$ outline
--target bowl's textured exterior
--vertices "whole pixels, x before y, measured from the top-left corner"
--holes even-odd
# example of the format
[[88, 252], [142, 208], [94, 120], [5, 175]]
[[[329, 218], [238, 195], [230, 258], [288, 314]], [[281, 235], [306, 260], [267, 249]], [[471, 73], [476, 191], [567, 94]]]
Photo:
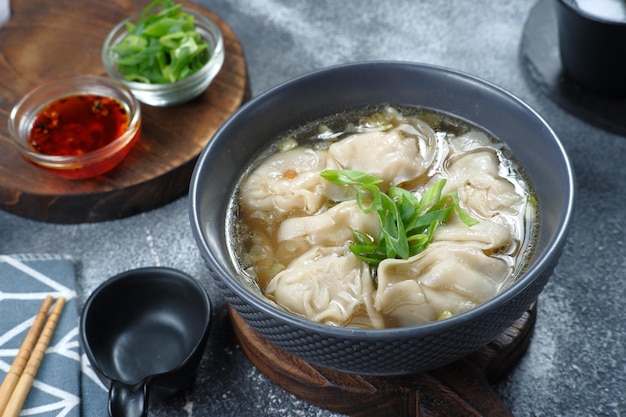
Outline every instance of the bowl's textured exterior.
[[[199, 157], [190, 185], [189, 210], [192, 230], [205, 263], [230, 304], [249, 324], [269, 341], [309, 362], [343, 372], [374, 375], [396, 375], [428, 370], [454, 361], [482, 347], [512, 325], [537, 298], [552, 274], [565, 244], [573, 214], [575, 195], [574, 176], [568, 157], [555, 134], [540, 116], [520, 100], [498, 87], [469, 75], [445, 68], [406, 62], [364, 62], [322, 69], [287, 82], [253, 99], [232, 116], [217, 132]], [[502, 294], [475, 309], [443, 321], [414, 327], [379, 330], [366, 330], [334, 327], [309, 321], [276, 308], [248, 289], [239, 277], [229, 255], [225, 220], [232, 191], [245, 167], [281, 133], [322, 116], [361, 106], [383, 103], [418, 106], [440, 111], [473, 122], [505, 142], [528, 172], [534, 184], [540, 206], [541, 226], [534, 257], [525, 274]]]

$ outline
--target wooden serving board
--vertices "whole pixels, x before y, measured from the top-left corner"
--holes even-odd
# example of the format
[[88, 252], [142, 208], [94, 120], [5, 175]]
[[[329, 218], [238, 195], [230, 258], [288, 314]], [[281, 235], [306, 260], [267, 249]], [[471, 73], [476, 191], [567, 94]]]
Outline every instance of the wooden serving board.
[[213, 13], [190, 2], [182, 1], [187, 7], [201, 11], [217, 22], [224, 34], [225, 60], [223, 68], [204, 94], [186, 104], [170, 107], [153, 107], [141, 103], [143, 118], [141, 138], [121, 164], [105, 175], [85, 180], [66, 180], [33, 166], [21, 158], [8, 136], [7, 122], [11, 109], [24, 94], [41, 83], [58, 77], [81, 74], [107, 75], [100, 58], [102, 44], [109, 31], [120, 21], [144, 8], [150, 1], [114, 0], [11, 0], [11, 18], [0, 30], [0, 167], [0, 209], [31, 219], [57, 223], [77, 223], [101, 221], [125, 217], [159, 207], [185, 194], [198, 156], [219, 126], [250, 97], [250, 91], [246, 66], [241, 46], [233, 31]]
[[388, 377], [352, 375], [312, 365], [277, 347], [265, 339], [244, 321], [231, 307], [230, 312], [236, 336], [245, 354], [256, 367], [273, 381], [284, 389], [314, 405], [345, 415], [356, 417], [511, 417], [512, 414], [490, 385], [500, 380], [515, 366], [524, 354], [530, 342], [536, 319], [536, 305], [533, 305], [514, 325], [492, 342], [479, 351], [450, 365], [428, 372]]

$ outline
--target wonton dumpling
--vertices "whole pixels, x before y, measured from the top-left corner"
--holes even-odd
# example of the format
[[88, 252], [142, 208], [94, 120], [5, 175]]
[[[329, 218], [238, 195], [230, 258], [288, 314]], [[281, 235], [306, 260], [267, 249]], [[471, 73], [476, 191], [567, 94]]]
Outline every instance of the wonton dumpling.
[[312, 320], [332, 325], [345, 325], [356, 316], [370, 313], [370, 319], [375, 327], [382, 327], [382, 322], [372, 307], [373, 294], [375, 290], [368, 266], [353, 255], [346, 245], [338, 247], [316, 247], [297, 258], [268, 282], [264, 292], [276, 303], [287, 310], [304, 316]]
[[327, 183], [320, 175], [326, 164], [326, 151], [318, 151], [302, 147], [298, 147], [288, 151], [275, 153], [261, 163], [242, 184], [240, 193], [241, 197], [240, 202], [245, 209], [256, 212], [253, 217], [269, 216], [271, 212], [278, 214], [294, 213], [312, 214], [318, 211], [325, 201], [324, 192]]
[[510, 228], [504, 225], [490, 221], [482, 221], [470, 227], [466, 225], [455, 215], [446, 223], [438, 226], [433, 237], [433, 241], [442, 241], [467, 242], [484, 250], [495, 251], [499, 249], [510, 245], [512, 241], [512, 236]]
[[488, 148], [493, 149], [499, 149], [500, 145], [493, 142], [484, 132], [476, 130], [471, 130], [468, 132], [456, 137], [449, 141], [449, 145], [453, 153], [457, 154], [470, 152], [476, 149], [480, 148], [484, 149]]
[[[399, 129], [382, 132], [357, 133], [331, 145], [328, 150], [327, 169], [347, 169], [369, 173], [383, 180], [379, 187], [384, 191], [391, 185], [396, 185], [412, 181], [424, 174], [432, 163], [436, 149], [436, 140], [434, 132], [423, 122], [420, 130], [415, 130], [415, 135], [410, 135]], [[334, 184], [329, 190], [329, 197], [337, 202], [350, 198], [354, 198], [352, 194], [346, 195], [344, 190]]]
[[497, 293], [501, 284], [509, 272], [509, 265], [501, 259], [488, 256], [476, 244], [447, 242], [434, 242], [424, 251], [406, 260], [398, 259], [385, 259], [378, 266], [378, 286], [374, 307], [384, 315], [397, 321], [397, 325], [404, 326], [427, 323], [438, 319], [442, 313], [447, 311], [453, 314], [459, 314], [494, 297]]
[[505, 178], [499, 175], [499, 158], [493, 150], [478, 150], [463, 155], [456, 159], [447, 167], [448, 179], [443, 194], [456, 190], [462, 203], [473, 212], [486, 219], [492, 218], [502, 212], [513, 214], [518, 212], [523, 201], [512, 183]]
[[378, 236], [380, 232], [380, 223], [375, 212], [364, 214], [360, 209], [356, 201], [350, 200], [339, 204], [321, 213], [312, 216], [294, 217], [286, 219], [281, 223], [277, 235], [277, 241], [279, 245], [278, 255], [282, 262], [288, 261], [308, 250], [311, 246], [341, 246], [352, 240], [354, 231], [358, 230], [373, 236]]

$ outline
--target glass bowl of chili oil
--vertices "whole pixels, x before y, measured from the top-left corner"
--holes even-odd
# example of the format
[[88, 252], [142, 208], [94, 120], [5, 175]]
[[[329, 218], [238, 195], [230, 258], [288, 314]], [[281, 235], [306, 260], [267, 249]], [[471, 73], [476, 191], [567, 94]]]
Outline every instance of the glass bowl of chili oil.
[[141, 128], [141, 111], [139, 102], [128, 88], [118, 82], [107, 77], [92, 75], [77, 75], [48, 81], [38, 86], [25, 95], [13, 108], [10, 114], [8, 126], [10, 134], [22, 157], [36, 166], [61, 177], [69, 179], [83, 179], [97, 176], [108, 172], [119, 164], [139, 137]]

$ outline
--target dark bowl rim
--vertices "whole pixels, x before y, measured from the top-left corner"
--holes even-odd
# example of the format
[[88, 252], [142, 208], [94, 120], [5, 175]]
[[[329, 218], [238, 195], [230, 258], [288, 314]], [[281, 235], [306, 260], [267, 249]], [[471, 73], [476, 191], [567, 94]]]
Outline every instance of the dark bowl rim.
[[[575, 178], [573, 169], [564, 147], [553, 130], [541, 116], [525, 102], [510, 92], [486, 80], [462, 71], [443, 66], [407, 61], [372, 60], [323, 67], [287, 80], [263, 92], [243, 105], [221, 125], [200, 155], [193, 171], [188, 194], [188, 209], [193, 233], [205, 261], [209, 263], [222, 282], [246, 302], [254, 306], [268, 315], [297, 328], [331, 337], [363, 339], [368, 338], [375, 338], [380, 340], [422, 336], [437, 334], [475, 320], [488, 313], [496, 307], [514, 300], [523, 290], [532, 285], [535, 279], [552, 266], [554, 256], [559, 255], [565, 243], [573, 218], [576, 195]], [[200, 186], [200, 177], [205, 160], [213, 147], [217, 146], [223, 131], [227, 131], [231, 124], [237, 123], [238, 116], [263, 103], [279, 92], [295, 84], [335, 71], [346, 71], [366, 66], [418, 67], [423, 70], [442, 72], [453, 77], [459, 77], [474, 84], [478, 84], [522, 107], [543, 126], [552, 138], [559, 151], [567, 174], [568, 198], [564, 216], [559, 222], [558, 231], [542, 256], [534, 260], [532, 264], [516, 282], [492, 299], [466, 312], [441, 321], [406, 327], [378, 329], [364, 329], [333, 326], [312, 321], [284, 311], [263, 300], [254, 294], [237, 279], [224, 277], [230, 275], [215, 258], [209, 249], [201, 231], [205, 229], [205, 225], [199, 224], [199, 216], [196, 211]]]

